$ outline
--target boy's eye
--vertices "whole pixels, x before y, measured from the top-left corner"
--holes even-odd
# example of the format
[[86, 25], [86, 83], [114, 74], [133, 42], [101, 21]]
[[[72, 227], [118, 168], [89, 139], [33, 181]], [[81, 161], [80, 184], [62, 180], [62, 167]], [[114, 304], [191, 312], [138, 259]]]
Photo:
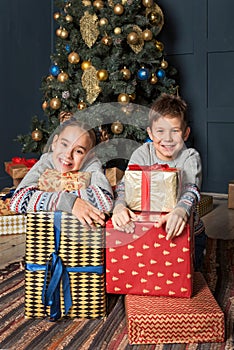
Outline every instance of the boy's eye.
[[67, 147], [67, 143], [63, 141], [61, 141], [61, 144], [65, 147]]

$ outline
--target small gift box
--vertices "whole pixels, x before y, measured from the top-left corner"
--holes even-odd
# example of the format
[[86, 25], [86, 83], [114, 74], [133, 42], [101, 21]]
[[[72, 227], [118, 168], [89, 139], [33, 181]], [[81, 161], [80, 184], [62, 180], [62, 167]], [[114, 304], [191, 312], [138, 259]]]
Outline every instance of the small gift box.
[[180, 183], [179, 179], [180, 171], [175, 168], [171, 168], [166, 164], [157, 164], [150, 166], [140, 166], [135, 164], [129, 166], [127, 171], [125, 171], [125, 199], [127, 204], [130, 209], [138, 211], [149, 211], [168, 212], [176, 206]]
[[53, 320], [64, 316], [82, 318], [93, 318], [104, 317], [106, 313], [105, 279], [104, 270], [104, 228], [98, 227], [92, 230], [85, 227], [71, 214], [63, 212], [38, 212], [38, 213], [27, 213], [26, 256], [25, 285], [25, 316], [30, 318], [33, 317], [45, 317], [48, 313]]
[[12, 214], [10, 215], [0, 215], [0, 235], [17, 234], [25, 234], [26, 232], [26, 216], [21, 214], [17, 214], [13, 215]]
[[34, 158], [28, 159], [17, 157], [13, 157], [15, 158], [12, 158], [11, 162], [5, 162], [5, 171], [12, 177], [14, 186], [18, 186], [18, 185], [22, 179], [27, 173], [32, 166], [37, 162], [37, 159]]
[[7, 188], [3, 188], [0, 193], [0, 215], [12, 215], [17, 213], [11, 211], [10, 208], [10, 204], [11, 198], [15, 190], [15, 188], [9, 188], [5, 187]]
[[60, 172], [55, 169], [46, 169], [44, 173], [40, 176], [38, 185], [40, 190], [48, 192], [61, 191], [66, 190], [64, 191], [68, 191], [84, 189], [89, 186], [91, 177], [91, 173], [87, 172], [79, 172], [81, 171], [62, 173]]
[[124, 174], [124, 171], [116, 167], [112, 167], [114, 168], [109, 168], [105, 169], [105, 174], [112, 187], [115, 187], [122, 178]]
[[224, 342], [224, 315], [208, 287], [207, 283], [201, 273], [197, 272], [194, 275], [194, 293], [193, 297], [189, 299], [179, 298], [127, 295], [125, 297], [125, 307], [128, 331], [129, 344], [187, 343], [211, 343]]
[[229, 182], [228, 187], [228, 208], [230, 209], [234, 209], [234, 180], [233, 180]]
[[137, 217], [139, 221], [135, 221], [135, 230], [133, 234], [128, 234], [114, 229], [111, 220], [107, 220], [106, 227], [106, 289], [108, 293], [119, 294], [127, 294], [150, 295], [178, 297], [189, 298], [192, 294], [193, 266], [193, 248], [192, 231], [188, 223], [182, 234], [172, 240], [166, 240], [166, 234], [164, 228], [156, 228], [154, 225], [156, 215], [151, 214], [147, 215], [145, 214], [141, 222], [141, 216]]
[[196, 208], [199, 215], [201, 217], [205, 215], [211, 211], [213, 210], [213, 197], [210, 195], [201, 194], [201, 199], [199, 203], [198, 203]]

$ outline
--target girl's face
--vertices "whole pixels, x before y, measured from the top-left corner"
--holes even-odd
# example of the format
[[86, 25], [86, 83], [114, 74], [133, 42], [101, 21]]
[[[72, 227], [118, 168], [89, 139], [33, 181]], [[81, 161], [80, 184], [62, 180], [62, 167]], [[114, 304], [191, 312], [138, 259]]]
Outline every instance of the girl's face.
[[188, 127], [183, 131], [182, 124], [180, 118], [168, 116], [161, 117], [152, 123], [152, 129], [148, 128], [147, 129], [149, 136], [153, 142], [157, 157], [164, 161], [170, 161], [176, 158], [177, 154], [183, 147], [184, 143], [188, 138], [190, 132], [190, 128]]
[[92, 147], [92, 142], [88, 133], [88, 132], [76, 126], [67, 126], [59, 135], [55, 135], [52, 145], [53, 156], [53, 160], [55, 168], [62, 173], [72, 171], [76, 171], [80, 169], [87, 154]]

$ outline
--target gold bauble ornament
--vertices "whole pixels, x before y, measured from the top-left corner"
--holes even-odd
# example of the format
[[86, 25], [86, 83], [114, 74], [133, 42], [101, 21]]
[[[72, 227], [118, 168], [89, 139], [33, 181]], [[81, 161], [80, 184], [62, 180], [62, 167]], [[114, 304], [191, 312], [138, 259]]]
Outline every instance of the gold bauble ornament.
[[156, 47], [158, 51], [163, 51], [164, 49], [164, 44], [162, 42], [158, 41], [155, 42], [155, 47]]
[[136, 94], [134, 93], [130, 94], [129, 95], [130, 101], [134, 101], [136, 98]]
[[63, 82], [67, 81], [69, 77], [67, 73], [65, 72], [61, 72], [57, 77], [57, 79], [58, 81], [63, 83]]
[[49, 82], [54, 80], [56, 78], [52, 75], [48, 75], [50, 76], [47, 76], [46, 80]]
[[142, 33], [142, 37], [144, 41], [148, 41], [152, 40], [153, 36], [152, 32], [148, 29], [145, 29]]
[[118, 95], [118, 102], [122, 104], [128, 104], [130, 100], [129, 95], [125, 93], [122, 93]]
[[102, 0], [96, 0], [93, 2], [93, 6], [97, 8], [96, 9], [100, 10], [101, 9], [104, 7], [104, 4]]
[[70, 15], [66, 15], [65, 18], [65, 20], [69, 23], [73, 22], [73, 17]]
[[74, 52], [71, 52], [68, 56], [68, 61], [72, 64], [78, 64], [80, 60], [80, 58], [79, 54], [73, 51]]
[[99, 25], [102, 26], [109, 24], [108, 23], [108, 19], [106, 18], [101, 18], [99, 21]]
[[144, 6], [149, 8], [153, 6], [154, 1], [152, 0], [142, 0], [142, 3]]
[[43, 136], [43, 135], [42, 131], [37, 128], [32, 132], [31, 136], [34, 141], [38, 142], [42, 140]]
[[112, 42], [112, 38], [109, 36], [104, 36], [101, 40], [103, 44], [107, 46], [111, 46], [113, 41]]
[[47, 101], [44, 101], [42, 105], [42, 109], [45, 110], [48, 106], [48, 105]]
[[127, 42], [132, 45], [136, 45], [138, 43], [139, 39], [138, 34], [135, 32], [130, 32], [127, 36]]
[[85, 102], [84, 101], [80, 101], [77, 106], [78, 109], [80, 110], [84, 110], [87, 106]]
[[55, 12], [53, 16], [54, 20], [58, 20], [60, 16], [60, 13], [59, 12]]
[[153, 73], [150, 79], [150, 84], [154, 85], [155, 84], [156, 84], [158, 80], [157, 76]]
[[61, 106], [61, 102], [59, 98], [57, 97], [55, 97], [51, 99], [50, 103], [50, 107], [55, 110], [59, 109]]
[[64, 28], [61, 30], [60, 37], [60, 38], [65, 39], [67, 38], [69, 34], [67, 30]]
[[60, 37], [62, 30], [61, 26], [60, 29], [59, 27], [56, 31], [56, 35], [59, 37]]
[[161, 62], [161, 68], [166, 69], [168, 66], [168, 62], [167, 61], [163, 59]]
[[150, 24], [155, 27], [154, 30], [154, 36], [158, 35], [162, 28], [164, 24], [164, 16], [162, 11], [160, 7], [155, 3], [154, 3], [152, 7], [148, 8], [146, 8], [146, 16], [148, 19]]
[[97, 72], [97, 77], [99, 81], [104, 81], [108, 79], [108, 74], [107, 70], [103, 69], [99, 70]]
[[114, 30], [114, 34], [118, 35], [121, 34], [122, 30], [120, 27], [116, 27]]
[[83, 61], [81, 64], [81, 68], [83, 71], [86, 70], [91, 67], [92, 63], [91, 65], [91, 61]]
[[122, 69], [121, 68], [121, 72], [123, 76], [124, 81], [125, 80], [129, 80], [131, 77], [131, 71], [125, 67]]
[[114, 13], [117, 15], [122, 15], [124, 11], [124, 6], [121, 4], [119, 3], [115, 5], [114, 8]]
[[123, 124], [121, 122], [117, 121], [113, 123], [112, 122], [111, 129], [112, 133], [117, 135], [122, 133], [123, 131]]

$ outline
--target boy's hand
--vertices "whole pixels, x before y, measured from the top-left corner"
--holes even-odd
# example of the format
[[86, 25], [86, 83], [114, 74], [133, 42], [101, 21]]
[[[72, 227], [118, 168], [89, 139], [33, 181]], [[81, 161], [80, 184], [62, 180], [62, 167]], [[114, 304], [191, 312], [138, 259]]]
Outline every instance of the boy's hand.
[[167, 240], [171, 239], [176, 236], [179, 236], [183, 231], [187, 222], [188, 218], [186, 211], [182, 208], [178, 208], [180, 207], [174, 209], [169, 213], [165, 215], [160, 217], [159, 220], [155, 223], [155, 227], [161, 227], [165, 222], [166, 224], [165, 229], [167, 234], [166, 238]]
[[114, 229], [128, 233], [133, 233], [135, 228], [135, 225], [133, 221], [137, 219], [137, 217], [135, 213], [122, 204], [118, 204], [114, 209], [112, 217], [112, 221], [114, 228]]
[[85, 226], [89, 228], [93, 228], [95, 227], [95, 223], [99, 223], [102, 226], [106, 225], [105, 224], [105, 214], [95, 207], [88, 202], [80, 198], [77, 198], [74, 203], [72, 210], [72, 214], [77, 217], [78, 220]]

